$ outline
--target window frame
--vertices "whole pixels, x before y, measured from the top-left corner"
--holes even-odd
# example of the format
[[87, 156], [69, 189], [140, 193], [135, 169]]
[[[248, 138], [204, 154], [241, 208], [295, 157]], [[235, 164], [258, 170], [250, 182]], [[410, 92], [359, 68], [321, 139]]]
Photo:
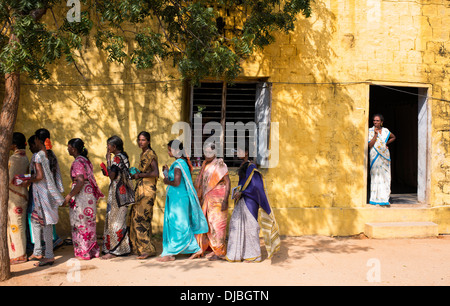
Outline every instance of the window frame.
[[[268, 88], [264, 98], [267, 104], [264, 119], [267, 124], [267, 138], [265, 144], [268, 144], [270, 137], [270, 126], [272, 102], [272, 83], [268, 82], [268, 78], [264, 77], [265, 78], [257, 78], [239, 79], [233, 82], [233, 84], [255, 84], [255, 95], [253, 113], [253, 119], [257, 126], [257, 130], [255, 132], [256, 139], [255, 144], [257, 152], [257, 157], [252, 158], [258, 165], [265, 162], [261, 159], [260, 159], [258, 147], [260, 142], [258, 138], [259, 136], [259, 132], [258, 125], [260, 117], [257, 108], [258, 94], [261, 94], [261, 88]], [[230, 166], [229, 163], [233, 163], [236, 160], [227, 160], [225, 148], [226, 134], [225, 132], [227, 120], [226, 114], [227, 110], [227, 96], [230, 84], [221, 80], [204, 80], [200, 82], [200, 84], [209, 83], [222, 84], [221, 95], [221, 103], [220, 124], [222, 128], [220, 139], [224, 154], [223, 158], [229, 168], [238, 168], [238, 166]], [[194, 144], [193, 128], [194, 120], [194, 92], [195, 86], [191, 84], [188, 84], [189, 92], [189, 120], [192, 133], [191, 136], [191, 146]], [[204, 134], [202, 129], [202, 144]], [[227, 121], [230, 122], [240, 122], [238, 121]], [[193, 152], [193, 147], [191, 147], [192, 152]], [[200, 160], [203, 161], [203, 156]], [[213, 119], [209, 121], [215, 121]]]

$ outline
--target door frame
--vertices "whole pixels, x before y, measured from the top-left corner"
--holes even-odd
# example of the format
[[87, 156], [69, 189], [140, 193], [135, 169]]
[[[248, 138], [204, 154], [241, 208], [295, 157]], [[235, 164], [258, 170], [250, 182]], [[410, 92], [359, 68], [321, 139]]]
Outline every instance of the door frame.
[[[432, 89], [431, 84], [402, 82], [372, 81], [368, 81], [366, 96], [366, 121], [365, 128], [366, 132], [365, 141], [365, 157], [364, 162], [365, 182], [366, 186], [364, 193], [369, 189], [367, 185], [369, 170], [367, 166], [369, 157], [368, 144], [368, 127], [367, 123], [369, 119], [370, 101], [370, 86], [375, 85], [394, 87], [413, 87], [418, 88], [418, 144], [418, 168], [417, 179], [418, 177], [417, 197], [418, 203], [429, 203], [430, 196], [431, 174], [430, 160], [431, 156], [431, 109], [430, 100]], [[367, 198], [367, 193], [364, 198], [365, 202]]]

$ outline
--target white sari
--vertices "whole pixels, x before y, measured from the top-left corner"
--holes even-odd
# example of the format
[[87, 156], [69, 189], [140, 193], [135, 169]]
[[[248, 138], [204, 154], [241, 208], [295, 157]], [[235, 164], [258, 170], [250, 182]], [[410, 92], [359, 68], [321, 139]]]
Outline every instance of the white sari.
[[[391, 181], [391, 174], [390, 163], [391, 165], [390, 153], [386, 145], [387, 141], [389, 140], [390, 132], [387, 128], [382, 128], [381, 134], [378, 137], [374, 145], [370, 150], [370, 174], [371, 178], [370, 199], [369, 203], [375, 205], [389, 205]], [[374, 127], [369, 129], [369, 142], [372, 140], [375, 134]]]

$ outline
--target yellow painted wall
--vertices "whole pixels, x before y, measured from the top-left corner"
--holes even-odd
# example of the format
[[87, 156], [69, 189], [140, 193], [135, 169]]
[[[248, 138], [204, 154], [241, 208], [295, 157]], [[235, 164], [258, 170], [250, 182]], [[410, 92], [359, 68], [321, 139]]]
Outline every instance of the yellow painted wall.
[[[277, 35], [277, 42], [246, 62], [242, 77], [267, 77], [272, 84], [272, 122], [279, 122], [280, 159], [277, 167], [263, 171], [268, 193], [283, 235], [321, 234], [326, 235], [350, 235], [363, 232], [365, 223], [397, 219], [415, 221], [424, 219], [438, 223], [440, 233], [450, 233], [450, 156], [448, 151], [450, 140], [449, 110], [450, 104], [450, 9], [444, 0], [428, 1], [395, 1], [317, 0], [312, 3], [312, 17], [308, 19], [301, 17], [294, 33]], [[167, 156], [165, 143], [175, 137], [170, 130], [173, 123], [187, 118], [184, 86], [173, 66], [161, 63], [151, 71], [142, 71], [106, 62], [104, 53], [98, 53], [91, 38], [88, 49], [81, 52], [80, 69], [89, 80], [84, 81], [73, 66], [58, 65], [54, 67], [49, 85], [30, 85], [31, 81], [22, 78], [21, 103], [16, 129], [29, 137], [37, 128], [46, 127], [51, 131], [55, 151], [59, 159], [64, 177], [65, 188], [69, 189], [69, 168], [72, 160], [65, 150], [69, 138], [79, 137], [85, 140], [102, 190], [106, 195], [108, 182], [102, 175], [98, 166], [105, 158], [107, 137], [116, 134], [123, 137], [132, 165], [137, 165], [139, 151], [134, 140], [141, 129], [152, 133], [152, 145], [159, 157], [160, 165], [171, 162]], [[371, 82], [394, 85], [430, 87], [429, 95], [435, 98], [428, 101], [431, 117], [429, 159], [430, 187], [428, 191], [428, 205], [425, 209], [403, 210], [393, 209], [381, 210], [366, 205], [367, 128], [369, 104], [369, 86]], [[160, 180], [154, 215], [154, 231], [161, 231], [164, 203], [164, 187]], [[61, 208], [60, 232], [68, 233], [67, 209]], [[99, 203], [99, 235], [103, 230], [105, 200]], [[237, 178], [233, 172], [231, 181], [236, 182]]]

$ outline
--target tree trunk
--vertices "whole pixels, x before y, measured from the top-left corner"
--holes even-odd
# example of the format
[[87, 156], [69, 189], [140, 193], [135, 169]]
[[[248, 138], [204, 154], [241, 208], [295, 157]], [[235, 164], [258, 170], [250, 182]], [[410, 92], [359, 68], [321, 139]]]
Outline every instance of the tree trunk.
[[5, 95], [0, 115], [0, 281], [6, 280], [11, 277], [9, 258], [7, 232], [8, 209], [9, 189], [9, 174], [8, 167], [9, 153], [16, 119], [18, 110], [20, 91], [20, 73], [5, 74]]
[[[7, 217], [9, 194], [9, 173], [8, 164], [10, 147], [12, 142], [12, 137], [18, 110], [20, 93], [20, 72], [10, 73], [5, 75], [5, 95], [0, 115], [0, 282], [9, 279], [11, 276], [9, 258], [7, 231], [7, 225], [8, 215]], [[37, 22], [46, 14], [47, 7], [36, 9], [30, 12], [30, 16]], [[9, 40], [10, 45], [13, 41], [18, 42], [17, 36], [12, 33]]]

